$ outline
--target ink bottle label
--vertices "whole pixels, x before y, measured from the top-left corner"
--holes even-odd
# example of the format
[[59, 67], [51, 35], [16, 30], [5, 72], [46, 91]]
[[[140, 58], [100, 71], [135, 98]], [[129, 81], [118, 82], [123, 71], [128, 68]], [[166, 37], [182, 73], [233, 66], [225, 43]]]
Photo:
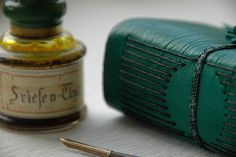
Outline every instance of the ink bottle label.
[[45, 119], [61, 117], [69, 115], [79, 110], [83, 107], [83, 99], [82, 60], [78, 60], [67, 65], [63, 67], [58, 67], [47, 69], [40, 68], [38, 69], [26, 69], [15, 66], [0, 64], [0, 102], [1, 114], [8, 116], [27, 119]]

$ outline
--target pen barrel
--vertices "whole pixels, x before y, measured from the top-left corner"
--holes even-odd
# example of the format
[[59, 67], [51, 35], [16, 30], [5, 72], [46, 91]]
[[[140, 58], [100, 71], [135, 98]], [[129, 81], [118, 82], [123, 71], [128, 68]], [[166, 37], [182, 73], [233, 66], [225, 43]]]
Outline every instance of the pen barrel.
[[125, 154], [112, 151], [109, 157], [139, 157], [137, 156], [136, 156]]

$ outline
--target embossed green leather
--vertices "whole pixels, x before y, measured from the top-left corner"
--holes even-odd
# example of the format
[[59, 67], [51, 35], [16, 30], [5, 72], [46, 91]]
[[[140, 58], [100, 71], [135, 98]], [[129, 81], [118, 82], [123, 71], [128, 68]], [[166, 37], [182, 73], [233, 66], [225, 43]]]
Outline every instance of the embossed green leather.
[[114, 27], [107, 41], [104, 68], [104, 92], [107, 103], [111, 106], [129, 115], [143, 119], [172, 131], [194, 139], [196, 143], [210, 150], [234, 156], [236, 156], [236, 50], [234, 30], [229, 30], [208, 25], [178, 21], [150, 19], [132, 19], [125, 21]]

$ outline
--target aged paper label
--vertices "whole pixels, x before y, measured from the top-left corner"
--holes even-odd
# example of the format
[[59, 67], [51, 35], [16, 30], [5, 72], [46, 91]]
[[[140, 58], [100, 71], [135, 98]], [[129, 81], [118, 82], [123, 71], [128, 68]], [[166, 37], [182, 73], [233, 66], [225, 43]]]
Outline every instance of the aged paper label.
[[19, 118], [36, 119], [54, 118], [68, 115], [74, 112], [80, 108], [83, 104], [83, 97], [82, 66], [82, 61], [78, 61], [74, 63], [65, 67], [55, 68], [51, 69], [31, 70], [20, 69], [16, 67], [12, 66], [0, 65], [0, 112], [5, 115]]

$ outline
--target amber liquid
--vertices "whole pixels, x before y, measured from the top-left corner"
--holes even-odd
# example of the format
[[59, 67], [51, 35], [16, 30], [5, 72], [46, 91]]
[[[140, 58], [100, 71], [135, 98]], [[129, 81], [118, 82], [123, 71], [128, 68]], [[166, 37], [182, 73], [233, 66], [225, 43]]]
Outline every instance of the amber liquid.
[[[85, 48], [83, 44], [75, 40], [70, 33], [63, 32], [55, 36], [50, 37], [41, 39], [29, 39], [13, 36], [10, 32], [6, 32], [0, 39], [0, 64], [8, 65], [12, 65], [20, 69], [47, 69], [64, 67], [71, 63], [82, 59], [85, 53]], [[34, 131], [45, 131], [69, 128], [74, 125], [85, 116], [86, 108], [82, 103], [82, 107], [76, 112], [64, 116], [53, 118], [43, 118], [39, 119], [35, 118], [21, 118], [2, 114], [0, 108], [0, 125], [5, 127], [19, 130]]]

